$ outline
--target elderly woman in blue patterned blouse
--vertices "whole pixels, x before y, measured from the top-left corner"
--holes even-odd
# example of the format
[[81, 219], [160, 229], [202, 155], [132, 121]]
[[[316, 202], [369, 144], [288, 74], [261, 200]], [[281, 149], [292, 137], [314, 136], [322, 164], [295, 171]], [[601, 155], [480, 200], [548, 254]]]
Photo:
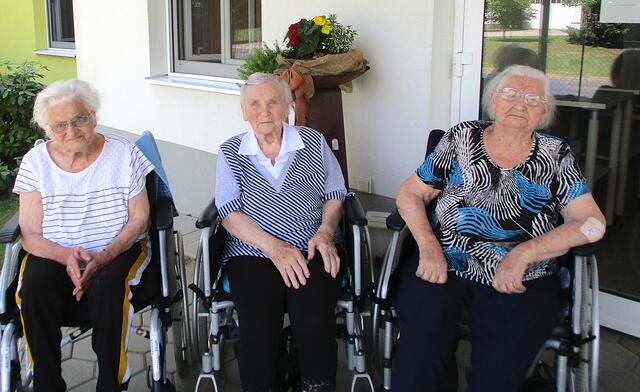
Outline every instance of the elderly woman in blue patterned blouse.
[[240, 377], [244, 391], [276, 391], [276, 368], [280, 336], [285, 308], [288, 312], [299, 356], [304, 391], [334, 391], [337, 360], [334, 311], [339, 292], [339, 286], [336, 277], [340, 269], [340, 259], [333, 237], [342, 214], [342, 202], [346, 193], [342, 174], [335, 157], [321, 134], [309, 128], [291, 126], [285, 123], [292, 100], [288, 85], [275, 75], [258, 73], [250, 76], [241, 90], [241, 104], [244, 118], [252, 129], [223, 143], [218, 154], [216, 181], [216, 203], [224, 227], [230, 234], [223, 255], [226, 260], [232, 298], [238, 311], [241, 339], [239, 358]]
[[[553, 97], [549, 93], [549, 81], [543, 73], [530, 67], [514, 65], [499, 73], [485, 88], [483, 106], [494, 122], [486, 128], [476, 121], [463, 122], [451, 128], [421, 166], [402, 185], [397, 200], [398, 209], [416, 240], [417, 248], [407, 259], [398, 277], [398, 290], [395, 300], [400, 322], [401, 338], [393, 365], [394, 391], [436, 391], [455, 354], [455, 325], [460, 303], [468, 304], [472, 351], [468, 391], [518, 391], [522, 387], [527, 369], [557, 320], [559, 301], [554, 258], [565, 253], [572, 247], [601, 239], [605, 231], [605, 220], [588, 189], [568, 144], [564, 141], [537, 131], [550, 123], [554, 113]], [[425, 205], [435, 199], [437, 203], [433, 214], [428, 218]], [[565, 223], [558, 224], [561, 215]]]

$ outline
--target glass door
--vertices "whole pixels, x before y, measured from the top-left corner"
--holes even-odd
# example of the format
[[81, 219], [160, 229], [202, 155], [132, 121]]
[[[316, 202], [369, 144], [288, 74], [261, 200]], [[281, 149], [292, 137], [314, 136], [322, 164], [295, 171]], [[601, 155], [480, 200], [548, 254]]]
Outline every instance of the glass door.
[[479, 102], [485, 82], [511, 64], [528, 65], [544, 71], [551, 80], [550, 89], [558, 102], [557, 121], [545, 131], [569, 140], [579, 158], [597, 203], [606, 214], [609, 226], [606, 237], [598, 245], [596, 253], [599, 262], [601, 291], [601, 317], [604, 325], [640, 337], [640, 175], [636, 169], [640, 164], [640, 2], [601, 0], [486, 0], [483, 7], [481, 2], [457, 0], [454, 73], [451, 122], [484, 117]]

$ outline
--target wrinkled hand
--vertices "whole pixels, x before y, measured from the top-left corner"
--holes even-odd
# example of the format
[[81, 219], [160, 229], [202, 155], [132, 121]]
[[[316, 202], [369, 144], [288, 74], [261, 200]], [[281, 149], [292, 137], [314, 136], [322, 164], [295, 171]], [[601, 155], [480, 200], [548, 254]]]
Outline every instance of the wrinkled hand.
[[419, 264], [416, 272], [416, 276], [431, 283], [442, 284], [446, 283], [448, 275], [448, 266], [441, 248], [439, 246], [433, 246], [425, 247], [425, 249], [420, 249], [420, 255]]
[[308, 262], [299, 250], [285, 242], [280, 241], [267, 255], [278, 269], [287, 287], [293, 287], [297, 289], [306, 284], [306, 280], [310, 275], [308, 267]]
[[339, 272], [340, 264], [340, 260], [335, 244], [333, 235], [326, 231], [317, 230], [319, 231], [308, 241], [308, 260], [312, 260], [314, 258], [316, 250], [319, 251], [323, 260], [325, 271], [335, 278]]
[[523, 284], [523, 278], [528, 264], [511, 250], [499, 265], [497, 269], [493, 280], [492, 285], [498, 292], [510, 294], [522, 293], [526, 291], [526, 287]]
[[80, 269], [80, 265], [86, 263], [90, 263], [91, 257], [83, 248], [77, 247], [71, 249], [68, 256], [66, 260], [66, 269], [67, 273], [75, 287], [73, 294], [79, 302], [81, 296], [76, 295], [76, 291], [81, 287], [81, 282], [83, 274]]

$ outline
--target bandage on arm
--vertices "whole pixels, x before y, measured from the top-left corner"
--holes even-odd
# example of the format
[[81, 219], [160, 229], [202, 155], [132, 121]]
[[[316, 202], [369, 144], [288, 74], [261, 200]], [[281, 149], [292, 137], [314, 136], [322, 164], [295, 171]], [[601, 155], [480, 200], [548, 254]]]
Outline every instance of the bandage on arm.
[[561, 212], [565, 222], [556, 228], [540, 236], [519, 245], [514, 249], [519, 248], [528, 263], [533, 263], [562, 255], [566, 253], [573, 247], [598, 241], [603, 237], [606, 230], [605, 218], [590, 194], [585, 194], [570, 202]]
[[597, 219], [593, 217], [588, 217], [580, 227], [580, 231], [585, 235], [590, 243], [596, 242], [603, 236], [606, 229], [605, 225]]

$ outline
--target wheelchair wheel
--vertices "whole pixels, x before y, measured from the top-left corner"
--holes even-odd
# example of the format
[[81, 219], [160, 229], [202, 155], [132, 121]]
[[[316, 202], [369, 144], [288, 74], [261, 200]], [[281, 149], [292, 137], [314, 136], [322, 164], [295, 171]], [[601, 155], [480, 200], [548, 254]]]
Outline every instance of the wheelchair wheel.
[[177, 252], [173, 249], [169, 249], [168, 254], [175, 254], [174, 268], [170, 268], [172, 276], [170, 278], [171, 292], [180, 300], [174, 300], [171, 306], [172, 324], [172, 333], [176, 371], [178, 377], [183, 378], [187, 375], [187, 366], [190, 359], [190, 351], [188, 346], [189, 340], [188, 333], [189, 323], [187, 310], [188, 310], [186, 291], [186, 275], [184, 263], [182, 237], [179, 232], [174, 232], [175, 241], [168, 241], [170, 247], [172, 246], [177, 247]]
[[[11, 391], [20, 391], [27, 390], [31, 385], [33, 377], [33, 371], [29, 363], [27, 349], [25, 341], [23, 338], [19, 338], [17, 342], [17, 362], [12, 363], [12, 367], [15, 366], [15, 378], [12, 380]], [[20, 374], [17, 374], [18, 370]]]
[[575, 370], [575, 390], [579, 392], [589, 392], [594, 391], [597, 387], [599, 332], [599, 323], [597, 309], [599, 305], [597, 299], [597, 294], [592, 295], [592, 291], [597, 292], [598, 286], [597, 267], [595, 263], [591, 264], [585, 260], [583, 269], [581, 291], [580, 322], [581, 337], [584, 339], [593, 339], [582, 345], [579, 355], [579, 361]]

